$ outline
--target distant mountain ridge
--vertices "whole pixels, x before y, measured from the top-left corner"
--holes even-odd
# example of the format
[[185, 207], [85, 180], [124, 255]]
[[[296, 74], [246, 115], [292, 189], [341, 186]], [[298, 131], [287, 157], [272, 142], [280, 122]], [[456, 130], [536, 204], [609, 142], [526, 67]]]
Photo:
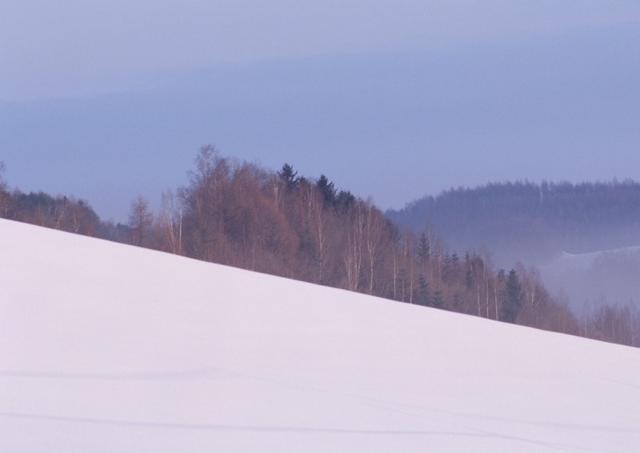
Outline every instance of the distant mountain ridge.
[[413, 230], [433, 229], [454, 248], [489, 250], [499, 264], [509, 264], [518, 261], [535, 264], [546, 263], [563, 252], [577, 254], [640, 245], [640, 183], [630, 180], [608, 182], [581, 183], [523, 182], [491, 183], [475, 188], [457, 188], [446, 191], [436, 196], [428, 196], [408, 204], [404, 209], [387, 211], [387, 215], [396, 223]]

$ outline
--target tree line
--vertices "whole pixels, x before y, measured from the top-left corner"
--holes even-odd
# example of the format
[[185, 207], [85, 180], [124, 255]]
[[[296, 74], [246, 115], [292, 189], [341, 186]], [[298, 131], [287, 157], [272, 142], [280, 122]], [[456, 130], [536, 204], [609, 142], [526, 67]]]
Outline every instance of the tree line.
[[445, 191], [436, 196], [427, 196], [411, 203], [401, 210], [388, 212], [389, 217], [400, 225], [419, 231], [428, 224], [441, 235], [451, 246], [465, 248], [488, 248], [500, 262], [514, 261], [525, 255], [533, 262], [543, 262], [563, 251], [579, 253], [623, 247], [640, 243], [640, 183], [632, 181], [614, 181], [607, 182], [588, 182], [576, 184], [565, 182], [543, 182], [539, 184], [525, 181], [498, 183], [493, 183], [473, 188], [461, 187]]
[[214, 147], [206, 146], [198, 153], [187, 186], [163, 194], [160, 208], [155, 213], [146, 200], [138, 196], [132, 203], [127, 225], [102, 222], [86, 202], [70, 198], [10, 191], [5, 184], [0, 187], [0, 213], [2, 217], [155, 249], [198, 259], [369, 294], [402, 302], [453, 311], [491, 319], [636, 346], [640, 346], [640, 315], [632, 308], [606, 307], [590, 315], [577, 316], [564, 304], [549, 295], [535, 270], [519, 266], [510, 270], [496, 270], [488, 256], [475, 252], [458, 253], [446, 248], [442, 240], [430, 230], [415, 233], [398, 227], [371, 202], [339, 189], [324, 174], [315, 180], [299, 175], [291, 165], [285, 164], [279, 172], [268, 171], [253, 164], [224, 158]]

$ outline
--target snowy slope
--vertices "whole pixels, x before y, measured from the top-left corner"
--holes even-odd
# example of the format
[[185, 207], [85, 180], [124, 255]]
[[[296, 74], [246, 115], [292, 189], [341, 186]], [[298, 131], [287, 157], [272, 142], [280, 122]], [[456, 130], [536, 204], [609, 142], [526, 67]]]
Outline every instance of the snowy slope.
[[0, 452], [428, 452], [636, 452], [640, 451], [640, 350], [627, 348], [407, 305], [5, 221], [0, 221]]

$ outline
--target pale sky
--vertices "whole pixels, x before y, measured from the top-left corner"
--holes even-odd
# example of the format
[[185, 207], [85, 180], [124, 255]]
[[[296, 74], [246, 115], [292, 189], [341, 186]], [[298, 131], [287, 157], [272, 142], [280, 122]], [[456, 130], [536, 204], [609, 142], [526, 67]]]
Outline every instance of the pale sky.
[[326, 0], [319, 1], [277, 0], [252, 1], [242, 0], [65, 0], [61, 2], [46, 0], [0, 0], [0, 99], [17, 99], [85, 94], [123, 89], [143, 83], [168, 71], [190, 70], [218, 63], [250, 62], [281, 58], [428, 50], [446, 50], [495, 42], [519, 41], [620, 24], [640, 24], [640, 2], [633, 0]]
[[28, 0], [0, 0], [0, 160], [7, 162], [9, 183], [24, 188], [73, 193], [88, 199], [102, 215], [122, 218], [130, 200], [139, 193], [157, 199], [161, 190], [181, 184], [199, 145], [214, 142], [226, 155], [257, 161], [275, 169], [286, 160], [312, 177], [325, 172], [340, 185], [363, 196], [371, 195], [383, 207], [398, 207], [416, 197], [453, 186], [516, 178], [577, 180], [640, 177], [640, 1], [569, 0], [445, 0], [314, 1], [70, 0], [59, 2]]

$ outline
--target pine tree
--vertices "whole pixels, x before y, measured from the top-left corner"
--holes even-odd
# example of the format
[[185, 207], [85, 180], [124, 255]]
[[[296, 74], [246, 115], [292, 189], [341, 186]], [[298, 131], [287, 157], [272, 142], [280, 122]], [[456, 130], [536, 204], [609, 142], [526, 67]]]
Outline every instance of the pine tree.
[[467, 267], [465, 278], [465, 283], [467, 290], [470, 290], [473, 286], [474, 281], [473, 270], [470, 264], [468, 264]]
[[287, 163], [285, 163], [282, 168], [278, 175], [285, 183], [288, 189], [294, 189], [298, 185], [299, 179], [297, 176], [297, 172], [295, 172], [292, 166]]
[[506, 297], [502, 308], [501, 319], [507, 322], [515, 322], [522, 307], [523, 303], [523, 298], [521, 285], [519, 279], [515, 270], [511, 270], [506, 281]]
[[441, 291], [437, 290], [434, 294], [431, 305], [435, 308], [442, 308], [444, 305], [444, 299]]
[[355, 202], [356, 198], [353, 194], [348, 191], [341, 190], [338, 194], [335, 201], [336, 209], [341, 213], [345, 213], [349, 209], [350, 209]]
[[321, 175], [316, 184], [318, 189], [319, 189], [323, 196], [326, 204], [330, 205], [334, 205], [336, 200], [336, 191], [334, 183], [329, 181], [329, 180], [325, 175]]
[[426, 265], [430, 258], [430, 246], [429, 241], [424, 231], [420, 236], [420, 238], [418, 243], [417, 254], [419, 262], [422, 266]]
[[417, 299], [418, 304], [426, 306], [430, 305], [431, 302], [429, 286], [427, 281], [424, 275], [420, 274], [418, 282], [418, 301]]

